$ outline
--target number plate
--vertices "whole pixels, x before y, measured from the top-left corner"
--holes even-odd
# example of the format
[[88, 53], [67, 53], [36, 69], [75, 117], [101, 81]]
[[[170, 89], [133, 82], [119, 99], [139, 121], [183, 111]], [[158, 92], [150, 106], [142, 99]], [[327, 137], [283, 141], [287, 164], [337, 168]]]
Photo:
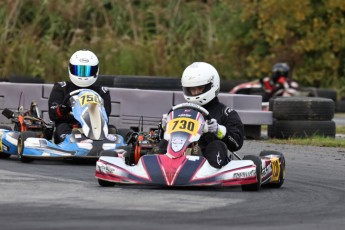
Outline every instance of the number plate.
[[186, 132], [192, 135], [196, 135], [198, 131], [200, 123], [196, 120], [188, 118], [175, 118], [168, 123], [168, 127], [167, 131], [169, 135], [170, 134], [176, 132]]
[[79, 97], [79, 102], [81, 106], [84, 106], [86, 104], [100, 104], [99, 98], [94, 94], [90, 93], [87, 93], [83, 94], [83, 95]]

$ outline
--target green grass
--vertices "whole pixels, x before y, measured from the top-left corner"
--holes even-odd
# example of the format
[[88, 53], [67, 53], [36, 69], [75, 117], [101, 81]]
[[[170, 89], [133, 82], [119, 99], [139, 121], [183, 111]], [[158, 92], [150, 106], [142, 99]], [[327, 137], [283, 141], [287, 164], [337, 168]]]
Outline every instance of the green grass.
[[336, 126], [336, 134], [344, 134], [345, 136], [345, 126]]
[[[313, 136], [306, 138], [297, 138], [279, 139], [275, 139], [275, 138], [267, 140], [268, 142], [276, 144], [282, 144], [301, 145], [306, 145], [324, 147], [332, 147], [345, 148], [345, 137], [343, 138], [339, 137], [335, 138], [328, 137]], [[345, 135], [345, 126], [337, 126], [336, 129], [336, 134], [338, 134]], [[267, 126], [263, 126], [261, 130], [267, 130]]]
[[311, 136], [313, 137], [303, 138], [299, 138], [279, 139], [269, 139], [268, 142], [276, 144], [282, 144], [301, 145], [318, 146], [321, 147], [334, 147], [345, 148], [345, 140], [344, 138], [338, 139], [340, 138], [321, 137], [317, 136]]

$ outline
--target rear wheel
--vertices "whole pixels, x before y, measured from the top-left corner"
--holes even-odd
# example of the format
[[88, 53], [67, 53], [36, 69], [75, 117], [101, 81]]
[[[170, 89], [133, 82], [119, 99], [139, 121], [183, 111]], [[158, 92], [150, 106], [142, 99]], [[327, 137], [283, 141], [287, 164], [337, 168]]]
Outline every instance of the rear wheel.
[[121, 135], [124, 139], [126, 141], [127, 141], [129, 137], [130, 137], [133, 132], [134, 134], [134, 130], [130, 129], [122, 128], [121, 128], [117, 129], [118, 134], [117, 132], [117, 134]]
[[126, 146], [122, 146], [118, 149], [122, 149], [126, 151], [123, 156], [124, 156], [125, 160], [125, 163], [128, 165], [133, 165], [135, 164], [134, 149], [133, 144], [130, 144]]
[[107, 156], [114, 157], [118, 157], [118, 153], [116, 151], [112, 150], [104, 150], [100, 152], [100, 156]]
[[12, 131], [12, 128], [9, 126], [4, 125], [0, 125], [0, 129], [3, 129]]
[[98, 182], [100, 186], [105, 187], [111, 187], [115, 185], [115, 183], [113, 182], [108, 181], [100, 179], [98, 179]]
[[283, 185], [285, 178], [285, 159], [282, 153], [277, 151], [261, 151], [260, 154], [260, 156], [262, 156], [277, 155], [279, 158], [280, 167], [279, 174], [279, 178], [278, 182], [270, 183], [266, 184], [265, 187], [275, 188], [279, 188]]
[[108, 128], [108, 133], [111, 134], [118, 134], [118, 130], [117, 130], [116, 126], [112, 125], [109, 125]]
[[257, 182], [253, 184], [242, 185], [242, 190], [245, 191], [259, 191], [261, 187], [262, 171], [262, 164], [261, 160], [258, 156], [252, 155], [247, 155], [243, 157], [243, 160], [249, 160], [253, 161], [253, 162], [256, 166], [256, 172]]
[[25, 156], [23, 156], [24, 146], [25, 148], [24, 143], [27, 139], [28, 138], [32, 137], [36, 137], [36, 133], [35, 132], [27, 131], [21, 133], [18, 138], [18, 144], [17, 151], [18, 157], [21, 162], [28, 163], [32, 162], [34, 160], [31, 158], [29, 158]]

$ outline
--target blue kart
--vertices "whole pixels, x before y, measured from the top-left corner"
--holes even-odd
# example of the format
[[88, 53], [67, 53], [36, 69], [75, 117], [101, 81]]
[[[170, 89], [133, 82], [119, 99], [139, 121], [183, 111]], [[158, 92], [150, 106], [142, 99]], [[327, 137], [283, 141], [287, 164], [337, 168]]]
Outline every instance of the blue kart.
[[121, 146], [126, 146], [126, 142], [122, 136], [117, 133], [116, 127], [108, 128], [108, 119], [103, 104], [103, 99], [94, 91], [87, 89], [82, 89], [71, 92], [68, 98], [64, 101], [71, 104], [73, 117], [79, 122], [80, 126], [73, 129], [71, 134], [67, 135], [63, 142], [57, 144], [43, 137], [38, 137], [37, 132], [31, 131], [18, 132], [4, 129], [0, 129], [1, 142], [0, 145], [0, 153], [3, 158], [12, 155], [17, 155], [22, 162], [31, 162], [36, 159], [78, 159], [97, 160], [102, 153], [110, 150], [114, 150]]

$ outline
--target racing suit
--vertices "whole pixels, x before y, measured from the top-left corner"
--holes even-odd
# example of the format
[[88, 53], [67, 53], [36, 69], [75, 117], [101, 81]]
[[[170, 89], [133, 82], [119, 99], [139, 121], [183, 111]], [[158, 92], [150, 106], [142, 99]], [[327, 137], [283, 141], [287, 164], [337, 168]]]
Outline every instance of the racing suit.
[[265, 93], [262, 100], [263, 102], [267, 102], [271, 99], [270, 98], [277, 96], [283, 96], [284, 92], [290, 88], [293, 88], [290, 83], [286, 78], [285, 76], [280, 76], [274, 81], [268, 77], [261, 79], [260, 81], [263, 86]]
[[[49, 112], [49, 116], [51, 120], [55, 122], [56, 129], [54, 135], [54, 139], [55, 143], [60, 143], [64, 139], [66, 135], [71, 133], [73, 126], [78, 125], [78, 121], [69, 113], [66, 114], [61, 112], [61, 106], [63, 106], [66, 111], [72, 111], [68, 101], [66, 106], [62, 105], [67, 96], [68, 98], [70, 93], [75, 90], [82, 89], [69, 81], [64, 81], [66, 82], [61, 82], [55, 83], [51, 92], [48, 102]], [[93, 86], [87, 87], [84, 89], [90, 89], [98, 93], [102, 97], [104, 101], [104, 105], [107, 116], [109, 117], [111, 110], [111, 103], [110, 94], [107, 88], [99, 86]]]
[[[244, 132], [244, 127], [242, 122], [237, 112], [229, 108], [219, 101], [218, 97], [216, 97], [204, 106], [203, 106], [209, 113], [212, 118], [216, 119], [218, 124], [225, 126], [226, 130], [226, 134], [221, 140], [213, 133], [208, 132], [203, 134], [200, 138], [198, 142], [198, 147], [199, 145], [202, 154], [208, 161], [213, 167], [220, 168], [227, 164], [229, 162], [228, 151], [235, 151], [239, 150], [243, 146]], [[166, 152], [168, 142], [166, 140], [162, 140], [159, 144], [160, 153]]]

